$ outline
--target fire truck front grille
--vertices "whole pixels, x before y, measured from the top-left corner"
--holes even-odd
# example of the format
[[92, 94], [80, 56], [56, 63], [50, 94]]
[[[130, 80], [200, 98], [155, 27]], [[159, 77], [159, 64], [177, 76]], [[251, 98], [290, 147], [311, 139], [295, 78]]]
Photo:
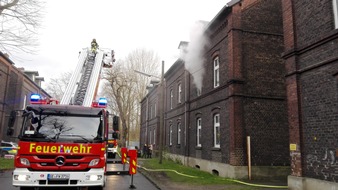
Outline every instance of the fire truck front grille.
[[39, 180], [39, 185], [48, 185], [46, 184], [51, 185], [65, 184], [76, 185], [78, 181], [79, 180], [55, 180], [53, 181], [49, 180], [50, 181], [44, 180]]
[[54, 155], [38, 155], [36, 156], [40, 159], [55, 159], [56, 156]]
[[31, 167], [27, 169], [31, 171], [49, 171], [53, 170], [72, 171], [87, 171], [91, 169], [87, 167], [90, 161], [93, 157], [88, 157], [88, 155], [62, 155], [64, 158], [64, 163], [62, 164], [57, 165], [56, 161], [58, 157], [62, 157], [59, 155], [50, 155], [47, 154], [43, 155], [35, 155], [33, 156], [33, 160], [31, 162]]
[[83, 157], [84, 156], [72, 155], [68, 155], [67, 154], [66, 159], [82, 159]]
[[70, 172], [81, 172], [85, 171], [86, 172], [90, 170], [90, 168], [86, 168], [78, 170], [74, 170], [74, 168], [60, 168], [62, 169], [55, 167], [51, 168], [53, 169], [44, 169], [46, 168], [41, 169], [27, 168], [28, 170], [33, 172], [34, 171], [43, 171], [47, 172], [53, 170], [60, 169], [60, 171], [67, 172], [67, 171]]
[[51, 185], [56, 184], [68, 184], [69, 180], [59, 180], [55, 181], [48, 181], [48, 184], [53, 184]]
[[[37, 158], [42, 159], [54, 159], [59, 155], [37, 155]], [[72, 155], [68, 155], [64, 157], [67, 159], [82, 159], [83, 157], [84, 156]]]

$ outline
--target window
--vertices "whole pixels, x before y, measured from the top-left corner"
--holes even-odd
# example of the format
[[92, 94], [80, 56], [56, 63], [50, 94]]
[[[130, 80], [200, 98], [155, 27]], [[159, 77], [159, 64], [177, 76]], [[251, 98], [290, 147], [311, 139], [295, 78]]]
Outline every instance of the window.
[[[40, 135], [38, 136], [34, 136], [34, 138], [39, 138], [39, 141], [43, 142], [50, 141], [50, 139], [59, 140], [63, 140], [65, 139], [70, 141], [74, 140], [79, 141], [83, 141], [87, 142], [97, 138], [102, 137], [102, 130], [103, 120], [100, 114], [97, 114], [97, 116], [93, 117], [77, 114], [72, 114], [70, 113], [66, 115], [54, 115], [49, 113], [41, 113], [41, 115], [31, 113], [24, 117], [21, 133], [22, 139], [28, 138], [32, 138], [31, 135], [37, 134], [33, 131], [38, 131]], [[84, 129], [84, 126], [88, 126]], [[72, 135], [76, 133], [78, 135]]]
[[182, 99], [181, 100], [182, 96], [182, 87], [180, 83], [178, 86], [178, 103], [181, 103]]
[[24, 111], [27, 103], [27, 95], [24, 95], [24, 97], [23, 101], [24, 99], [22, 111], [23, 109]]
[[201, 89], [197, 88], [196, 90], [197, 94], [197, 96], [201, 96]]
[[149, 133], [149, 143], [152, 144], [152, 134], [151, 136], [152, 132], [150, 128]]
[[153, 116], [153, 107], [154, 106], [150, 105], [150, 118], [149, 118], [150, 120]]
[[172, 125], [170, 125], [169, 128], [169, 144], [171, 147], [172, 143]]
[[153, 140], [153, 144], [156, 144], [156, 129], [154, 129], [153, 132], [153, 137], [154, 135]]
[[157, 105], [155, 101], [154, 106], [154, 115], [156, 118], [157, 114]]
[[201, 126], [202, 128], [201, 123], [201, 118], [197, 118], [197, 146], [200, 147], [201, 147]]
[[173, 107], [173, 90], [170, 90], [170, 109], [174, 108]]
[[335, 29], [338, 29], [338, 0], [333, 0], [333, 7], [334, 17], [335, 25]]
[[219, 57], [216, 57], [213, 62], [214, 62], [214, 88], [218, 87], [219, 85]]
[[215, 114], [217, 115], [214, 115], [214, 147], [219, 148], [220, 146], [220, 118], [219, 114]]
[[181, 123], [178, 123], [177, 128], [177, 144], [180, 145], [181, 143]]

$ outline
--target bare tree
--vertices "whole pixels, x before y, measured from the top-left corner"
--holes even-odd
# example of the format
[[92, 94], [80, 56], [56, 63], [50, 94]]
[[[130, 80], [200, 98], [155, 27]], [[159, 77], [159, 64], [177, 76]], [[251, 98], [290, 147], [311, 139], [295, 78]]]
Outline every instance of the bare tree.
[[0, 3], [0, 50], [9, 54], [12, 52], [19, 52], [34, 53], [35, 49], [38, 45], [37, 35], [37, 31], [40, 27], [41, 19], [43, 14], [44, 2], [37, 0], [1, 0]]
[[106, 96], [110, 99], [111, 104], [109, 105], [111, 110], [115, 111], [120, 116], [122, 127], [122, 142], [123, 146], [126, 146], [127, 139], [136, 138], [135, 140], [139, 138], [140, 126], [140, 103], [146, 94], [146, 87], [149, 83], [149, 77], [135, 73], [135, 70], [154, 75], [158, 75], [159, 71], [159, 57], [152, 51], [144, 49], [136, 49], [129, 54], [124, 60], [120, 60], [115, 63], [112, 69], [106, 72], [105, 76], [106, 82], [104, 86]]
[[58, 99], [60, 101], [62, 98], [72, 74], [71, 72], [64, 72], [66, 73], [62, 73], [58, 78], [51, 78], [50, 81], [51, 79], [50, 83], [48, 83], [45, 90], [54, 98]]

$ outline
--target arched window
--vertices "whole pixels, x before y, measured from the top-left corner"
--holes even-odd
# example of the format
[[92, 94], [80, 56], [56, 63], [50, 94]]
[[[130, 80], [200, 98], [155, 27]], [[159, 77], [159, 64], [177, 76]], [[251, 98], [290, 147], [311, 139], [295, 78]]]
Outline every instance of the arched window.
[[197, 124], [196, 129], [197, 127], [197, 138], [196, 136], [197, 140], [196, 143], [197, 147], [201, 147], [201, 136], [202, 132], [201, 131], [202, 127], [201, 118], [197, 118], [196, 126]]
[[181, 143], [181, 123], [178, 123], [177, 126], [177, 144], [180, 145]]
[[169, 128], [169, 144], [171, 147], [172, 143], [172, 125], [170, 125]]
[[178, 103], [181, 103], [182, 101], [182, 85], [180, 84], [178, 84]]
[[214, 146], [215, 148], [219, 148], [220, 146], [220, 116], [219, 114], [215, 114], [213, 119], [214, 121]]
[[219, 57], [217, 57], [219, 56], [215, 57], [213, 61], [214, 67], [214, 88], [218, 87], [220, 83], [220, 79], [219, 66]]
[[170, 109], [174, 108], [173, 107], [173, 91], [171, 88], [170, 93]]
[[154, 106], [154, 115], [156, 118], [157, 114], [157, 103], [155, 101]]
[[153, 144], [156, 144], [156, 129], [154, 129], [153, 132]]
[[338, 29], [338, 0], [333, 0], [333, 11], [334, 15], [335, 29]]

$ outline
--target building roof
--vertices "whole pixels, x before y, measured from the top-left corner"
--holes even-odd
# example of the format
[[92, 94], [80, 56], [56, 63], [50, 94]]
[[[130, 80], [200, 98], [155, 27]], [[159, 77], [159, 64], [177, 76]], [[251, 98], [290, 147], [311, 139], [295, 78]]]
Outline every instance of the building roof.
[[233, 6], [238, 3], [242, 1], [243, 0], [232, 0], [226, 4], [216, 15], [209, 23], [206, 28], [206, 31], [211, 28], [215, 26], [216, 24], [217, 26], [218, 21], [223, 21], [228, 15], [229, 14], [230, 14], [232, 10], [232, 6]]
[[35, 76], [35, 80], [44, 81], [44, 77], [37, 76], [36, 78]]
[[38, 71], [34, 71], [26, 70], [23, 69], [22, 71], [26, 74], [35, 74], [35, 76], [39, 76], [39, 75]]
[[9, 57], [7, 53], [2, 53], [0, 50], [0, 57], [2, 57], [11, 64], [14, 65], [14, 62], [10, 59], [9, 58]]

